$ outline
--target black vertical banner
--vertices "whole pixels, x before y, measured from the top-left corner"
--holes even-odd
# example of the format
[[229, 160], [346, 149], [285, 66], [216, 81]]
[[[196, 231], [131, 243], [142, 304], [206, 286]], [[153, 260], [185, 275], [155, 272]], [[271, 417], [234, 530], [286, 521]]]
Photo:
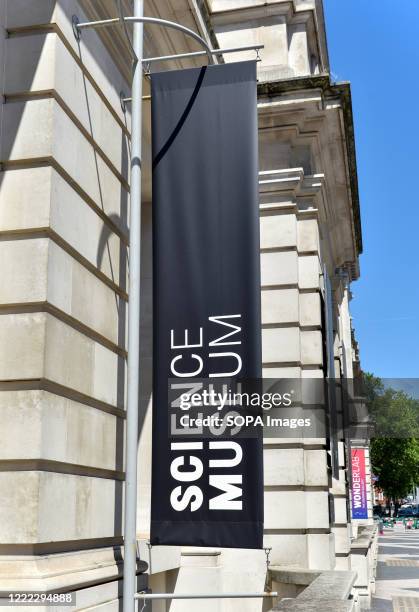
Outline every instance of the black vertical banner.
[[237, 378], [256, 378], [261, 376], [261, 337], [256, 63], [245, 62], [152, 74], [153, 216], [153, 373], [153, 438], [151, 544], [261, 548], [263, 531], [263, 462], [261, 436], [226, 438], [172, 437], [169, 424], [168, 391], [170, 380]]

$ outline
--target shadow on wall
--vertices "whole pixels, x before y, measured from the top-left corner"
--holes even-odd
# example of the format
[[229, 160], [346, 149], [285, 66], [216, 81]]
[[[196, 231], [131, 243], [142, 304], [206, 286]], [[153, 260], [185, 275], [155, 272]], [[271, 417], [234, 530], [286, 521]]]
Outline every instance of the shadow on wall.
[[[6, 172], [12, 172], [23, 167], [27, 168], [51, 165], [53, 159], [37, 157], [37, 151], [29, 151], [30, 157], [23, 159], [15, 159], [10, 163], [15, 143], [29, 101], [54, 97], [52, 91], [33, 91], [33, 84], [47, 45], [47, 32], [52, 30], [36, 26], [54, 22], [57, 6], [71, 24], [72, 14], [77, 13], [82, 17], [80, 8], [76, 1], [62, 2], [58, 0], [9, 0], [0, 4], [0, 56], [0, 81], [5, 98], [1, 107], [0, 130], [0, 162], [4, 164], [4, 171], [0, 173], [0, 190]], [[151, 217], [148, 206], [144, 213], [143, 226], [145, 237], [143, 243], [142, 276], [145, 287], [142, 309], [141, 335], [140, 339], [141, 351], [140, 363], [141, 373], [141, 398], [139, 406], [139, 437], [142, 430], [151, 395], [151, 367], [152, 351], [151, 320], [152, 316], [151, 287]], [[128, 234], [128, 192], [121, 182], [120, 197], [120, 215], [110, 214], [107, 222], [103, 219], [96, 257], [96, 267], [100, 272], [106, 259], [115, 284], [118, 276], [122, 292], [127, 292], [126, 281], [129, 262], [126, 243], [120, 239], [119, 263], [113, 260], [109, 242], [114, 226]], [[115, 291], [115, 307], [118, 319], [117, 345], [125, 348], [127, 333], [127, 300]], [[109, 66], [110, 57], [99, 53], [97, 44], [90, 48], [86, 40], [78, 45], [78, 57], [82, 67], [86, 50], [92, 56], [105, 75]], [[118, 537], [122, 535], [122, 503], [123, 491], [122, 482], [116, 481], [114, 506], [114, 532], [109, 536]], [[126, 354], [118, 355], [117, 390], [117, 404], [120, 409], [125, 407]], [[123, 419], [117, 417], [115, 470], [123, 470], [123, 450], [124, 424]], [[95, 165], [97, 183], [100, 201], [94, 203], [105, 212], [99, 151], [92, 147]], [[122, 151], [120, 174], [124, 177], [129, 177], [129, 139], [121, 129]], [[86, 72], [80, 67], [83, 76], [85, 108], [87, 112], [89, 137], [95, 141]], [[18, 47], [18, 40], [25, 35], [25, 47], [29, 46], [29, 52], [24, 57], [7, 50]], [[28, 33], [19, 32], [18, 28], [28, 23], [36, 24], [34, 31]], [[13, 113], [8, 113], [8, 123], [4, 124], [4, 107], [14, 104]], [[121, 560], [120, 550], [115, 550], [115, 558]], [[61, 145], [72, 148], [71, 139]], [[8, 234], [7, 241], [19, 237]], [[8, 39], [7, 26], [12, 30]], [[14, 83], [19, 84], [19, 89], [14, 88]], [[74, 150], [73, 155], [77, 157], [78, 151]], [[97, 443], [92, 436], [92, 444]]]

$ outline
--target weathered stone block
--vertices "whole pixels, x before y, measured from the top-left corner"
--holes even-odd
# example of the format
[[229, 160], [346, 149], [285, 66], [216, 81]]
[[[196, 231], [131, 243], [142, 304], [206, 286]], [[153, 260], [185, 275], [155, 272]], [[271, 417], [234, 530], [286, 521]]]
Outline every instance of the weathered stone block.
[[4, 240], [0, 242], [0, 260], [2, 264], [2, 281], [0, 291], [0, 304], [11, 304], [46, 301], [47, 297], [48, 243], [48, 239], [27, 239], [25, 240]]
[[262, 249], [275, 248], [295, 247], [297, 242], [297, 223], [295, 215], [281, 214], [283, 215], [273, 214], [263, 214], [260, 219], [260, 244]]
[[334, 527], [332, 528], [335, 538], [335, 544], [336, 552], [341, 553], [349, 553], [351, 543], [349, 526]]
[[347, 514], [347, 509], [346, 498], [336, 497], [334, 499], [335, 518], [335, 522], [340, 524], [347, 523], [348, 519]]
[[[327, 491], [303, 491], [267, 490], [265, 493], [265, 529], [323, 529], [329, 527], [328, 497]], [[288, 510], [292, 508], [292, 513]]]
[[[2, 231], [35, 229], [49, 227], [62, 238], [85, 259], [123, 289], [127, 288], [127, 250], [117, 234], [101, 218], [52, 167], [40, 167], [38, 168], [22, 168], [2, 173], [2, 188], [0, 192], [0, 227]], [[126, 227], [127, 204], [122, 202], [121, 207], [122, 218], [116, 215], [111, 218], [116, 225]]]
[[[264, 495], [265, 510], [264, 525], [265, 529], [271, 530], [276, 529], [305, 529], [307, 525], [305, 492], [299, 491], [278, 491], [267, 490]], [[289, 511], [292, 507], [292, 512]]]
[[0, 541], [3, 543], [33, 542], [37, 540], [38, 532], [38, 512], [40, 477], [40, 472], [0, 472], [0, 488], [2, 492], [2, 502], [0, 505]]
[[296, 284], [298, 280], [297, 255], [296, 251], [289, 251], [285, 252], [275, 252], [261, 253], [261, 283], [263, 287], [270, 286]]
[[319, 248], [318, 222], [317, 219], [298, 219], [297, 226], [297, 245], [299, 253], [310, 252], [317, 252]]
[[49, 246], [48, 271], [48, 285], [47, 298], [48, 302], [57, 307], [122, 348], [124, 348], [127, 320], [124, 325], [123, 313], [126, 303], [111, 289], [55, 243], [51, 240]]
[[16, 0], [7, 4], [6, 19], [7, 28], [34, 26], [34, 29], [49, 23], [56, 23], [62, 32], [67, 42], [76, 55], [80, 57], [85, 67], [93, 76], [100, 89], [122, 121], [125, 119], [120, 104], [119, 93], [122, 89], [129, 95], [130, 89], [128, 84], [105, 48], [95, 29], [85, 30], [79, 44], [75, 39], [72, 29], [72, 15], [76, 14], [81, 21], [89, 21], [77, 0], [46, 0], [42, 2], [23, 0]]
[[[121, 219], [121, 203], [126, 196], [124, 187], [76, 126], [53, 98], [6, 104], [4, 110], [4, 123], [6, 127], [3, 134], [0, 153], [2, 160], [18, 160], [42, 157], [53, 157], [70, 176], [73, 181], [108, 215]], [[64, 141], [68, 146], [61, 146]]]
[[328, 534], [311, 534], [307, 535], [307, 545], [308, 555], [307, 562], [309, 567], [313, 569], [334, 569], [335, 563], [335, 552], [334, 533]]
[[120, 530], [116, 534], [115, 513], [120, 511], [121, 496], [116, 497], [115, 487], [122, 487], [110, 479], [35, 471], [19, 471], [17, 472], [0, 472], [0, 479], [2, 494], [2, 503], [0, 509], [0, 536], [2, 543], [32, 543], [119, 536]]
[[125, 370], [124, 359], [51, 315], [43, 313], [2, 315], [0, 319], [0, 344], [3, 348], [0, 363], [0, 380], [11, 380], [45, 378], [113, 405], [122, 405], [125, 391]]
[[277, 566], [292, 566], [302, 568], [308, 567], [307, 548], [307, 536], [302, 534], [264, 534], [264, 546], [268, 547], [272, 547], [270, 558], [271, 564]]
[[322, 337], [321, 331], [313, 330], [314, 331], [301, 330], [301, 362], [306, 365], [321, 365], [323, 360]]
[[305, 23], [298, 24], [288, 25], [289, 53], [288, 59], [290, 67], [291, 67], [295, 75], [305, 75], [310, 74], [311, 70], [310, 61], [310, 53], [308, 47], [308, 42], [307, 27]]
[[122, 461], [116, 461], [116, 445], [122, 443], [123, 428], [117, 440], [117, 417], [97, 409], [42, 390], [24, 390], [20, 391], [1, 391], [0, 396], [0, 408], [2, 416], [2, 430], [4, 434], [0, 452], [0, 460], [22, 459], [22, 454], [25, 459], [44, 459], [113, 470], [122, 470]]
[[50, 176], [53, 169], [46, 167], [30, 168], [0, 172], [1, 181], [0, 200], [0, 231], [48, 227], [50, 220]]
[[52, 90], [56, 91], [80, 123], [107, 156], [118, 171], [127, 177], [128, 169], [127, 137], [89, 80], [56, 33], [50, 33], [42, 35], [36, 34], [30, 36], [8, 38], [6, 44], [5, 94]]
[[311, 255], [307, 256], [302, 256], [298, 257], [298, 275], [299, 279], [298, 284], [301, 289], [318, 289], [319, 285], [320, 272], [318, 259], [317, 255]]
[[309, 486], [327, 486], [328, 484], [327, 462], [326, 451], [317, 449], [315, 450], [309, 449], [304, 451], [304, 460], [305, 484]]
[[270, 328], [262, 330], [262, 359], [264, 364], [269, 363], [292, 362], [296, 362], [300, 361], [300, 330], [296, 327], [290, 327], [288, 328]]
[[321, 528], [325, 529], [329, 528], [329, 510], [328, 495], [327, 491], [307, 491], [305, 494], [305, 500], [307, 511], [307, 528], [312, 529], [316, 529]]
[[304, 451], [301, 449], [294, 449], [264, 448], [264, 482], [265, 486], [303, 485], [305, 481], [304, 466]]
[[38, 528], [38, 540], [42, 542], [76, 539], [110, 537], [121, 534], [121, 521], [115, 521], [115, 516], [121, 512], [122, 506], [122, 484], [106, 478], [93, 478], [85, 476], [76, 476], [51, 472], [41, 472], [39, 477]]
[[308, 293], [300, 293], [299, 298], [299, 308], [300, 324], [303, 326], [321, 326], [321, 313], [320, 296], [318, 292]]
[[5, 314], [0, 316], [0, 380], [36, 379], [43, 377], [44, 365], [43, 361], [44, 356], [46, 325], [46, 318], [43, 313], [37, 314]]
[[297, 289], [280, 289], [275, 290], [265, 290], [261, 292], [262, 318], [262, 324], [298, 322], [299, 314], [298, 302], [299, 298]]
[[274, 378], [279, 379], [283, 378], [296, 379], [300, 378], [301, 374], [301, 369], [299, 366], [293, 367], [271, 367], [267, 366], [262, 369], [264, 379], [265, 378]]

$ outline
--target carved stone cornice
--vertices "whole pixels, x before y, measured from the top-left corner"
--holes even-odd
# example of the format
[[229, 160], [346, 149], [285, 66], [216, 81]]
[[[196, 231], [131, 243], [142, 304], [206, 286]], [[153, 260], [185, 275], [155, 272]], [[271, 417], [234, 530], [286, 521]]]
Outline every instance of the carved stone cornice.
[[305, 22], [310, 33], [312, 47], [316, 49], [320, 63], [320, 72], [330, 71], [324, 19], [322, 0], [309, 0], [303, 3], [293, 0], [252, 0], [230, 3], [226, 7], [222, 0], [205, 0], [211, 16], [212, 23], [217, 27], [232, 23], [269, 17], [282, 17], [289, 26]]
[[[321, 131], [321, 122], [325, 121], [328, 111], [335, 110], [341, 112], [341, 135], [344, 157], [340, 162], [346, 167], [347, 181], [347, 197], [350, 203], [356, 255], [362, 254], [362, 236], [354, 132], [350, 83], [332, 83], [328, 74], [322, 74], [317, 76], [299, 77], [290, 79], [259, 83], [258, 88], [260, 126], [263, 122], [262, 116], [272, 116], [264, 122], [267, 126], [271, 125], [280, 130], [294, 131], [295, 138], [310, 137], [310, 133], [318, 155], [324, 158], [326, 151], [320, 139]], [[345, 261], [354, 263], [355, 267], [351, 264], [351, 272], [357, 276], [358, 265], [356, 261], [357, 257], [345, 257]], [[327, 175], [327, 163], [320, 168]], [[308, 121], [307, 110], [311, 105], [312, 111]], [[276, 124], [273, 119], [275, 115], [279, 118]]]

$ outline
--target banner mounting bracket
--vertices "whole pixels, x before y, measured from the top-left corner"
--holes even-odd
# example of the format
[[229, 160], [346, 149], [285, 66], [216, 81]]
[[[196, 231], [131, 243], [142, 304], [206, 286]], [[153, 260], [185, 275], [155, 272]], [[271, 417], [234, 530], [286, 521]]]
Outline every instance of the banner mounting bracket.
[[[73, 14], [72, 21], [73, 31], [76, 39], [80, 42], [82, 29], [94, 28], [93, 29], [112, 26], [123, 23], [124, 29], [131, 53], [135, 61], [141, 61], [144, 67], [146, 73], [150, 73], [150, 64], [157, 62], [184, 59], [192, 59], [198, 57], [207, 55], [210, 64], [214, 64], [214, 57], [225, 54], [255, 51], [257, 63], [261, 61], [260, 52], [264, 47], [263, 43], [230, 48], [218, 49], [210, 48], [204, 39], [192, 30], [175, 22], [152, 17], [125, 17], [120, 13], [120, 17], [105, 20], [86, 22], [80, 22], [77, 16]], [[145, 58], [137, 58], [134, 51], [126, 29], [126, 23], [138, 23], [154, 25], [176, 29], [200, 43], [203, 48], [201, 51], [190, 52]]]
[[142, 591], [135, 594], [135, 599], [144, 600], [166, 600], [189, 599], [238, 599], [261, 598], [273, 598], [278, 597], [278, 593], [275, 591], [270, 592], [238, 593], [149, 593]]

